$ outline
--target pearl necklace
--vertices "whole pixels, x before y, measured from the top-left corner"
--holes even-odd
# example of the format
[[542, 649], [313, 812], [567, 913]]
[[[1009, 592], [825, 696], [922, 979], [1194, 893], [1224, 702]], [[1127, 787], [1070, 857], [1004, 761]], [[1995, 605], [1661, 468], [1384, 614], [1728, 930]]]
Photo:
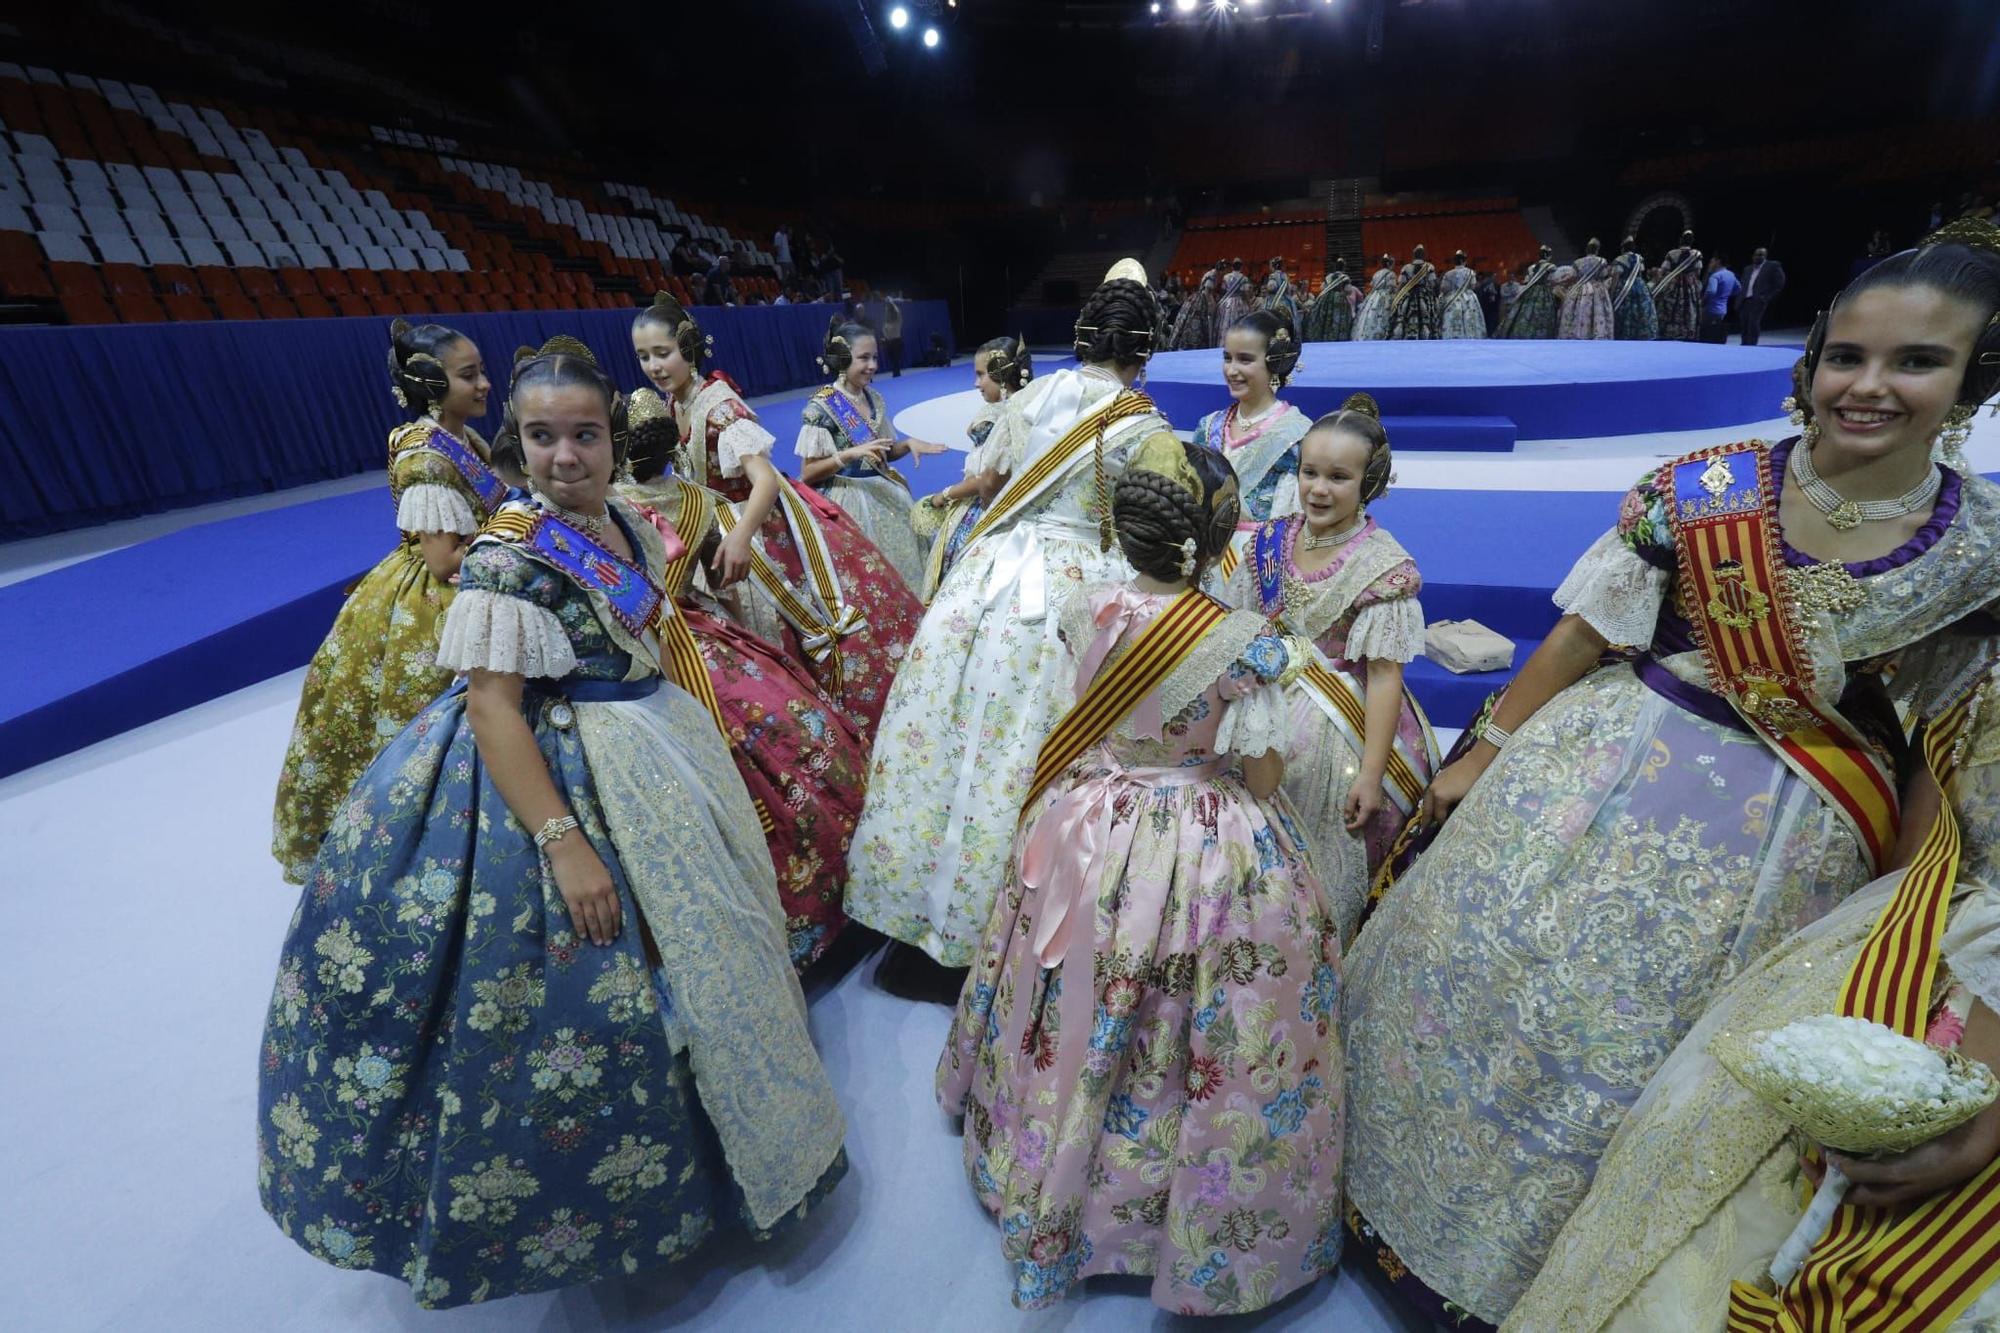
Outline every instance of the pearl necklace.
[[1792, 454], [1792, 470], [1803, 494], [1827, 519], [1830, 526], [1845, 533], [1866, 521], [1881, 521], [1900, 518], [1930, 506], [1941, 489], [1942, 474], [1934, 464], [1922, 480], [1903, 495], [1889, 500], [1854, 501], [1843, 496], [1821, 477], [1813, 466], [1810, 447], [1795, 447]]
[[1302, 522], [1298, 544], [1301, 549], [1315, 550], [1342, 545], [1352, 539], [1366, 525], [1367, 517], [1364, 513], [1358, 515], [1353, 523], [1347, 528], [1321, 536], [1312, 534], [1309, 527]]
[[567, 509], [555, 503], [537, 489], [533, 494], [536, 501], [555, 517], [593, 537], [601, 535], [605, 531], [609, 517], [609, 511], [595, 515], [588, 515]]

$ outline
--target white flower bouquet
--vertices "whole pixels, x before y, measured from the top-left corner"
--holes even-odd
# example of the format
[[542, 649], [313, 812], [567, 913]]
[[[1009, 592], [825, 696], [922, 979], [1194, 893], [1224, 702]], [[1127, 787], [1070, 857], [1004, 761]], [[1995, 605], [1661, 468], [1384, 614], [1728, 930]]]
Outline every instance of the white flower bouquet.
[[[1742, 1036], [1725, 1032], [1710, 1043], [1710, 1051], [1730, 1074], [1815, 1142], [1851, 1156], [1903, 1153], [1967, 1122], [2000, 1096], [2000, 1083], [1985, 1065], [1914, 1039], [1863, 1018], [1816, 1014], [1774, 1030]], [[1811, 1249], [1825, 1233], [1848, 1186], [1848, 1179], [1829, 1161], [1822, 1183], [1803, 1217], [1772, 1263], [1771, 1277], [1778, 1291], [1788, 1284]]]

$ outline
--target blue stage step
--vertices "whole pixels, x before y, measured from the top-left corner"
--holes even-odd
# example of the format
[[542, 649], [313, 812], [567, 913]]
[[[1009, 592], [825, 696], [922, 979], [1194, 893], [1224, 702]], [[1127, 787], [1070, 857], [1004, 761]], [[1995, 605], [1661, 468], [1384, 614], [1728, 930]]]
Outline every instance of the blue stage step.
[[1396, 451], [1512, 452], [1518, 435], [1516, 424], [1511, 417], [1493, 415], [1393, 415], [1383, 417], [1383, 425]]

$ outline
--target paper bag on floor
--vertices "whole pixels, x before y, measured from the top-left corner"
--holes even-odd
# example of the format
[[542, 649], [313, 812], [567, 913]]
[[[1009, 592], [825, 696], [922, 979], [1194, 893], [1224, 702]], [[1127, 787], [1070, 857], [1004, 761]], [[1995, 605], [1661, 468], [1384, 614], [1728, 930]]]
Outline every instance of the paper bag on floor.
[[1512, 665], [1514, 650], [1512, 641], [1476, 621], [1436, 621], [1426, 628], [1425, 656], [1453, 673], [1464, 674], [1509, 670]]

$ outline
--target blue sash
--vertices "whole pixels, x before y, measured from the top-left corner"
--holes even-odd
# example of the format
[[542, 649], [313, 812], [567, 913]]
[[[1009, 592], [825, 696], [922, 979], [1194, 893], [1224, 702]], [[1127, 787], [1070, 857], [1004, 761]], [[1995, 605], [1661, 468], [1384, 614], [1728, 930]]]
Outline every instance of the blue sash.
[[427, 449], [445, 459], [459, 472], [479, 501], [485, 514], [493, 514], [510, 489], [471, 448], [453, 437], [441, 428], [433, 428], [421, 442], [408, 447]]
[[1212, 414], [1208, 419], [1205, 442], [1209, 448], [1226, 455], [1225, 442], [1225, 425], [1229, 410], [1225, 409]]
[[1276, 519], [1259, 526], [1253, 541], [1253, 566], [1260, 605], [1266, 617], [1274, 616], [1283, 605], [1282, 571], [1283, 567], [1283, 544], [1288, 520]]
[[488, 522], [485, 534], [513, 543], [564, 575], [582, 590], [603, 595], [619, 624], [636, 637], [653, 628], [665, 605], [662, 589], [648, 578], [643, 570], [627, 562], [589, 536], [538, 506], [523, 502], [509, 505]]
[[[830, 388], [821, 392], [817, 399], [855, 446], [869, 444], [875, 437], [874, 432], [851, 400], [843, 393]], [[864, 479], [883, 475], [891, 470], [884, 464], [862, 462], [843, 465], [837, 475], [857, 479]]]

